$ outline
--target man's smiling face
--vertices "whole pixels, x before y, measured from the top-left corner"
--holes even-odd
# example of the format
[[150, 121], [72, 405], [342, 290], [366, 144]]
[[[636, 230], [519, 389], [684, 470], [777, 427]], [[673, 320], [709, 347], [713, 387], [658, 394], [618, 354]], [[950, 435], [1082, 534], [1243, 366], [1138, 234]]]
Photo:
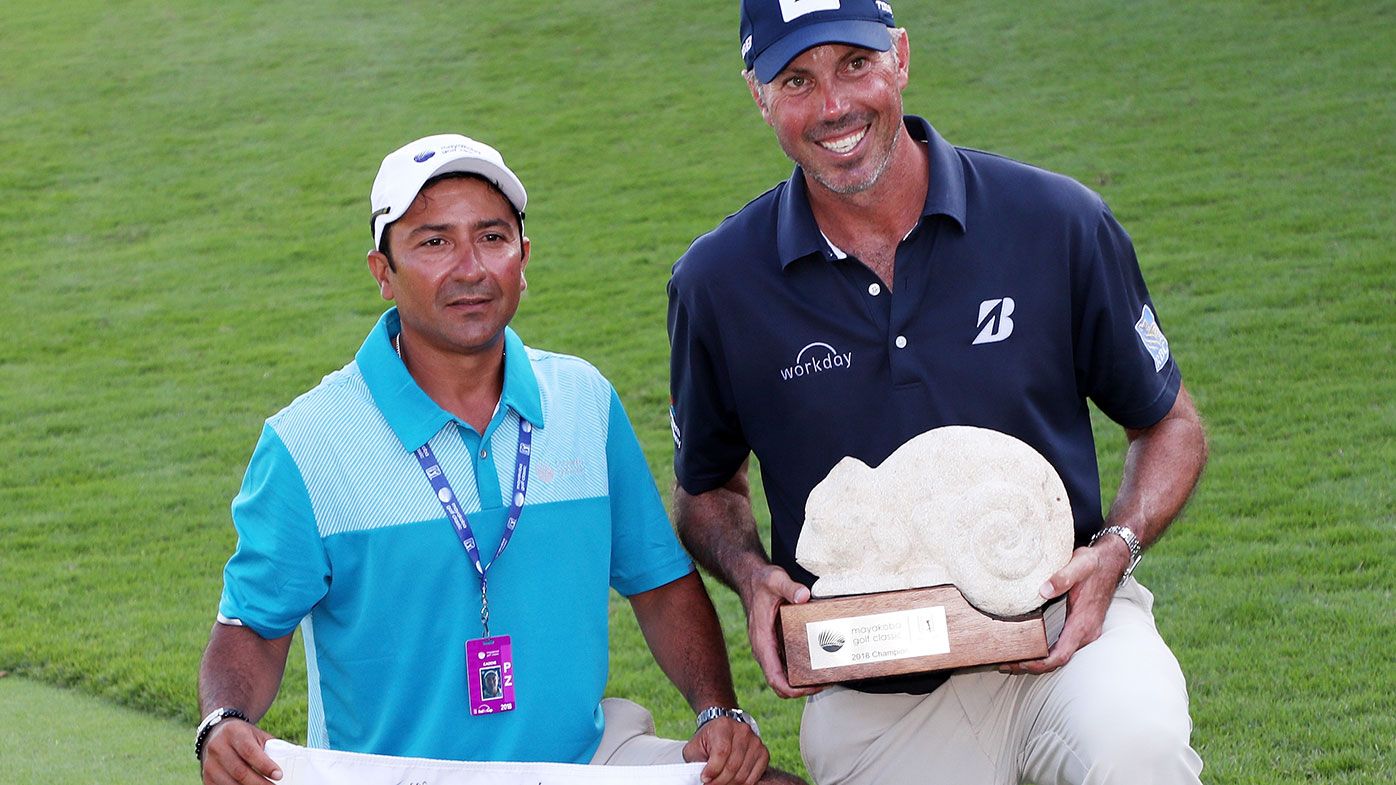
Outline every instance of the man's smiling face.
[[894, 51], [882, 52], [841, 44], [820, 45], [801, 53], [767, 85], [752, 85], [766, 122], [773, 128], [784, 152], [814, 181], [837, 194], [859, 193], [875, 185], [886, 171], [892, 159], [903, 122], [901, 93], [907, 82], [906, 58], [901, 51], [906, 37], [894, 37]]

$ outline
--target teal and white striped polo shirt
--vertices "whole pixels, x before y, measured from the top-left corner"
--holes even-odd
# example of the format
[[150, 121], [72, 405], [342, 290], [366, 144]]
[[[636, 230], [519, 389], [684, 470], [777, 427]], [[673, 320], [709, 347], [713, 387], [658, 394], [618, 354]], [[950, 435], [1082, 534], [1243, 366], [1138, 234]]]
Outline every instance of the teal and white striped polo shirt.
[[[381, 318], [352, 361], [267, 421], [231, 511], [240, 541], [225, 569], [220, 621], [246, 625], [265, 638], [279, 638], [302, 626], [309, 672], [309, 746], [382, 754], [446, 759], [587, 762], [601, 739], [600, 703], [608, 676], [608, 588], [628, 596], [664, 585], [693, 570], [669, 523], [632, 428], [612, 386], [594, 367], [577, 358], [530, 349], [508, 328], [502, 402], [482, 436], [435, 404], [413, 381], [390, 344], [401, 325], [393, 308]], [[480, 636], [480, 581], [411, 451], [430, 441], [488, 560], [503, 534], [521, 416], [534, 426], [529, 487], [521, 518], [507, 549], [489, 569], [491, 633], [513, 636], [516, 711], [479, 717], [469, 715], [464, 656], [466, 639]]]

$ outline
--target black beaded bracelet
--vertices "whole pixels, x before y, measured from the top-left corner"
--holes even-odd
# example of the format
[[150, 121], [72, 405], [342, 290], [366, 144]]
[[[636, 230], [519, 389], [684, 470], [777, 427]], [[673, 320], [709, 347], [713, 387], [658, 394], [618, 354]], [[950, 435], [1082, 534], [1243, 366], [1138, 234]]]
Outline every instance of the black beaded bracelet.
[[215, 710], [205, 717], [198, 728], [194, 748], [194, 753], [197, 759], [202, 762], [202, 756], [205, 744], [209, 735], [218, 724], [229, 718], [250, 722], [248, 716], [240, 709], [229, 707], [224, 707]]

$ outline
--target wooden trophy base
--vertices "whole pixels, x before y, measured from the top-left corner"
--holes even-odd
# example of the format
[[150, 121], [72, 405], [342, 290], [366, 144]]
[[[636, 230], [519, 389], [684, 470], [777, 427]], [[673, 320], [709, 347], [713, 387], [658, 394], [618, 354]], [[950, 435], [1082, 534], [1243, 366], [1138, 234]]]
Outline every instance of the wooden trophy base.
[[1049, 652], [1041, 610], [1017, 617], [992, 617], [972, 607], [953, 584], [934, 587], [823, 599], [781, 606], [779, 615], [788, 679], [792, 686], [811, 686], [871, 678], [1042, 658]]

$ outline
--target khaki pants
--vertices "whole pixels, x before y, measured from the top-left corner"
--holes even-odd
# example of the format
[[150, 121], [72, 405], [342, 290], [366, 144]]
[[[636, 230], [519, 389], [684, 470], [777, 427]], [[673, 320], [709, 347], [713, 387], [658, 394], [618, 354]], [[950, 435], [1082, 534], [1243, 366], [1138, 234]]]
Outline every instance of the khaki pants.
[[685, 763], [682, 753], [686, 741], [657, 738], [655, 725], [651, 713], [639, 704], [619, 698], [605, 698], [602, 702], [605, 725], [602, 739], [591, 761], [592, 765], [619, 765], [623, 766]]
[[[867, 694], [840, 687], [830, 688], [807, 699], [801, 731], [801, 749], [807, 769], [819, 785], [979, 785], [983, 784], [1092, 785], [1099, 783], [1197, 783], [1203, 762], [1189, 744], [1191, 725], [1185, 681], [1177, 662], [1157, 632], [1152, 615], [1152, 595], [1132, 578], [1117, 590], [1107, 614], [1101, 637], [1076, 653], [1066, 666], [1045, 675], [1007, 675], [989, 667], [959, 671], [931, 695]], [[1049, 640], [1059, 634], [1065, 613], [1063, 602], [1047, 609]]]

